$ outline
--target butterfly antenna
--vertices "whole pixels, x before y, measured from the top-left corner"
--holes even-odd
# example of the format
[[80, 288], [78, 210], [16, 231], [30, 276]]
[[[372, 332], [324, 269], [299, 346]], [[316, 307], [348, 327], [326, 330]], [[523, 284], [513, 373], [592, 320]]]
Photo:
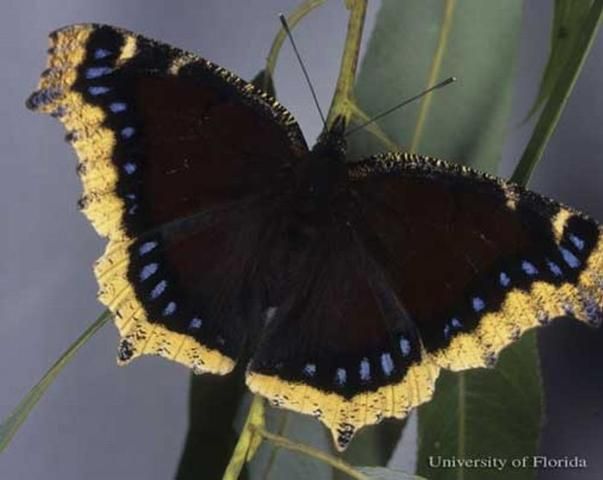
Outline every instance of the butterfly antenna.
[[443, 87], [455, 81], [456, 81], [456, 77], [449, 77], [441, 82], [406, 100], [394, 106], [387, 110], [380, 113], [374, 117], [370, 119], [364, 123], [349, 130], [344, 135], [347, 136], [355, 132], [364, 128], [370, 124], [404, 106], [414, 101], [419, 99], [429, 93], [435, 90]]
[[298, 61], [300, 65], [308, 85], [322, 121], [324, 126], [326, 126], [325, 118], [318, 101], [317, 96], [310, 78], [300, 54], [298, 50], [289, 27], [286, 19], [283, 14], [279, 14], [279, 18], [286, 33], [290, 41]]

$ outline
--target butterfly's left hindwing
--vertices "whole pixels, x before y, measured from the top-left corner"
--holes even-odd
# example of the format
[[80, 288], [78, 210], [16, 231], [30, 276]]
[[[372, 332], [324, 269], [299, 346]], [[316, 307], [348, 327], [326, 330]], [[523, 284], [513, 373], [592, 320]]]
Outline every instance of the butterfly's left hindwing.
[[293, 117], [278, 103], [228, 71], [188, 53], [117, 28], [92, 24], [69, 26], [52, 34], [48, 65], [37, 91], [28, 99], [28, 107], [59, 117], [68, 132], [67, 137], [79, 156], [78, 170], [83, 184], [82, 209], [100, 234], [111, 240], [96, 268], [101, 300], [114, 313], [122, 338], [119, 357], [122, 363], [144, 353], [158, 353], [200, 371], [223, 373], [230, 371], [257, 319], [249, 319], [250, 304], [258, 312], [261, 295], [243, 295], [257, 271], [254, 259], [262, 241], [260, 230], [268, 224], [273, 186], [287, 181], [291, 166], [308, 150]]

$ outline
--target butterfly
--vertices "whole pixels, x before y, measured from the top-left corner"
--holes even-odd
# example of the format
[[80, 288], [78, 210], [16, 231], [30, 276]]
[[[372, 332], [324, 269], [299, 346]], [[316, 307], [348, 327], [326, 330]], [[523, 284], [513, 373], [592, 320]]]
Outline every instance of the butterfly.
[[270, 96], [225, 69], [192, 54], [115, 27], [81, 23], [51, 33], [48, 67], [26, 105], [60, 119], [79, 158], [77, 169], [84, 187], [79, 205], [100, 235], [109, 238], [106, 250], [95, 266], [100, 301], [112, 311], [121, 336], [117, 360], [122, 364], [144, 354], [157, 354], [185, 365], [197, 373], [228, 374], [238, 362], [247, 362], [246, 383], [251, 390], [267, 398], [273, 405], [316, 416], [331, 431], [337, 449], [345, 449], [358, 429], [390, 417], [404, 418], [412, 408], [431, 399], [440, 369], [460, 370], [494, 365], [499, 352], [527, 330], [566, 314], [597, 327], [603, 319], [603, 251], [601, 226], [584, 214], [503, 180], [438, 159], [398, 152], [379, 154], [354, 163], [346, 161], [345, 122], [338, 118], [310, 150], [293, 116]]

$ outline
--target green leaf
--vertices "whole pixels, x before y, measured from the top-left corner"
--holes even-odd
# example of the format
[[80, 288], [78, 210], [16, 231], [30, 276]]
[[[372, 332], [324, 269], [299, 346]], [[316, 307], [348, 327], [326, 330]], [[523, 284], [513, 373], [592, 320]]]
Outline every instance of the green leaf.
[[[406, 98], [451, 75], [458, 76], [458, 83], [431, 94], [431, 100], [416, 103], [379, 121], [379, 125], [389, 138], [401, 145], [415, 144], [416, 152], [435, 156], [496, 173], [509, 119], [515, 66], [521, 22], [522, 2], [517, 0], [507, 2], [411, 0], [403, 2], [384, 1], [359, 76], [356, 93], [359, 106], [368, 116], [373, 116]], [[541, 420], [541, 387], [536, 346], [532, 334], [504, 352], [494, 371], [477, 370], [454, 374], [445, 371], [437, 385], [435, 399], [419, 410], [419, 434], [418, 471], [430, 478], [458, 478], [459, 470], [427, 470], [427, 458], [442, 451], [466, 458], [486, 453], [509, 456], [519, 451], [523, 454], [535, 454]], [[356, 152], [366, 155], [383, 150], [383, 146], [365, 131], [351, 139]], [[465, 470], [465, 478], [484, 478], [484, 470], [476, 469], [471, 471]], [[533, 472], [526, 470], [527, 475], [517, 478], [532, 478]], [[516, 418], [522, 418], [521, 429], [517, 429]]]
[[[176, 476], [176, 480], [191, 480], [220, 478], [226, 467], [237, 441], [238, 434], [234, 427], [233, 422], [245, 391], [244, 378], [244, 368], [239, 366], [234, 372], [225, 376], [207, 375], [191, 375], [191, 379], [189, 399], [189, 427], [185, 445]], [[247, 478], [244, 470], [241, 478]]]
[[[435, 76], [436, 81], [455, 75], [459, 81], [432, 94], [430, 104], [416, 148], [417, 152], [469, 165], [495, 173], [499, 162], [511, 106], [512, 88], [520, 34], [522, 6], [521, 0], [507, 0], [503, 2], [476, 0], [407, 0], [403, 2], [395, 0], [384, 0], [362, 64], [355, 91], [359, 105], [369, 116], [373, 116], [428, 87], [428, 80], [433, 72], [434, 54], [441, 52], [441, 60]], [[399, 145], [407, 147], [412, 143], [420, 110], [425, 102], [416, 102], [378, 121], [381, 128]], [[367, 155], [385, 150], [383, 146], [365, 132], [350, 135], [351, 146], [357, 154]], [[448, 34], [442, 38], [443, 29], [446, 25]]]
[[[265, 440], [248, 468], [250, 480], [304, 480], [308, 479], [317, 480], [330, 480], [332, 476], [332, 467], [305, 455], [275, 446]], [[266, 429], [297, 443], [307, 445], [328, 453], [332, 447], [330, 438], [325, 428], [312, 417], [284, 410], [268, 407], [265, 413]]]
[[81, 347], [88, 342], [101, 327], [105, 325], [111, 317], [111, 313], [107, 310], [100, 315], [94, 323], [87, 328], [84, 332], [61, 356], [51, 367], [45, 374], [37, 384], [33, 387], [12, 412], [0, 425], [0, 453], [4, 450], [40, 399], [66, 365], [70, 362]]
[[406, 473], [399, 470], [390, 469], [381, 467], [356, 467], [358, 471], [362, 473], [366, 476], [367, 480], [425, 480], [424, 478]]
[[566, 63], [572, 56], [575, 45], [582, 32], [582, 25], [592, 4], [592, 0], [555, 0], [553, 25], [551, 30], [550, 51], [548, 61], [542, 76], [538, 96], [528, 115], [528, 118], [536, 112], [550, 96], [557, 80]]
[[603, 1], [596, 0], [591, 7], [587, 14], [575, 41], [569, 57], [563, 68], [559, 73], [549, 97], [537, 123], [531, 138], [511, 179], [520, 184], [527, 184], [530, 176], [537, 163], [541, 158], [548, 141], [552, 135], [586, 58], [596, 36], [603, 12]]
[[419, 411], [419, 441], [417, 470], [421, 474], [433, 480], [462, 478], [466, 480], [477, 479], [527, 479], [535, 477], [535, 469], [514, 469], [507, 464], [502, 471], [484, 467], [463, 469], [443, 466], [439, 463], [445, 459], [482, 459], [499, 458], [508, 460], [536, 454], [542, 415], [542, 397], [536, 337], [533, 331], [522, 337], [515, 345], [503, 351], [496, 368], [492, 370], [481, 369], [457, 373], [443, 372], [436, 386], [437, 394], [433, 401], [421, 407]]

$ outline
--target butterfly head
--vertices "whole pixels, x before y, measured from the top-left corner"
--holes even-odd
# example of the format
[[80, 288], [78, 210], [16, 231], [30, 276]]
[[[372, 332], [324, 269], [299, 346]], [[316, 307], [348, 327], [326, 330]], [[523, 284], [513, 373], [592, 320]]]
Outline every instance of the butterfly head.
[[326, 127], [320, 135], [315, 146], [313, 147], [312, 152], [315, 156], [319, 156], [339, 163], [344, 163], [347, 149], [347, 143], [344, 136], [345, 132], [346, 124], [345, 120], [343, 116], [337, 116], [330, 127]]
[[342, 116], [336, 118], [330, 128], [325, 128], [318, 138], [317, 142], [310, 152], [307, 172], [309, 184], [309, 189], [315, 194], [322, 197], [329, 195], [342, 178], [346, 154], [346, 144], [344, 135], [345, 127], [345, 122]]

